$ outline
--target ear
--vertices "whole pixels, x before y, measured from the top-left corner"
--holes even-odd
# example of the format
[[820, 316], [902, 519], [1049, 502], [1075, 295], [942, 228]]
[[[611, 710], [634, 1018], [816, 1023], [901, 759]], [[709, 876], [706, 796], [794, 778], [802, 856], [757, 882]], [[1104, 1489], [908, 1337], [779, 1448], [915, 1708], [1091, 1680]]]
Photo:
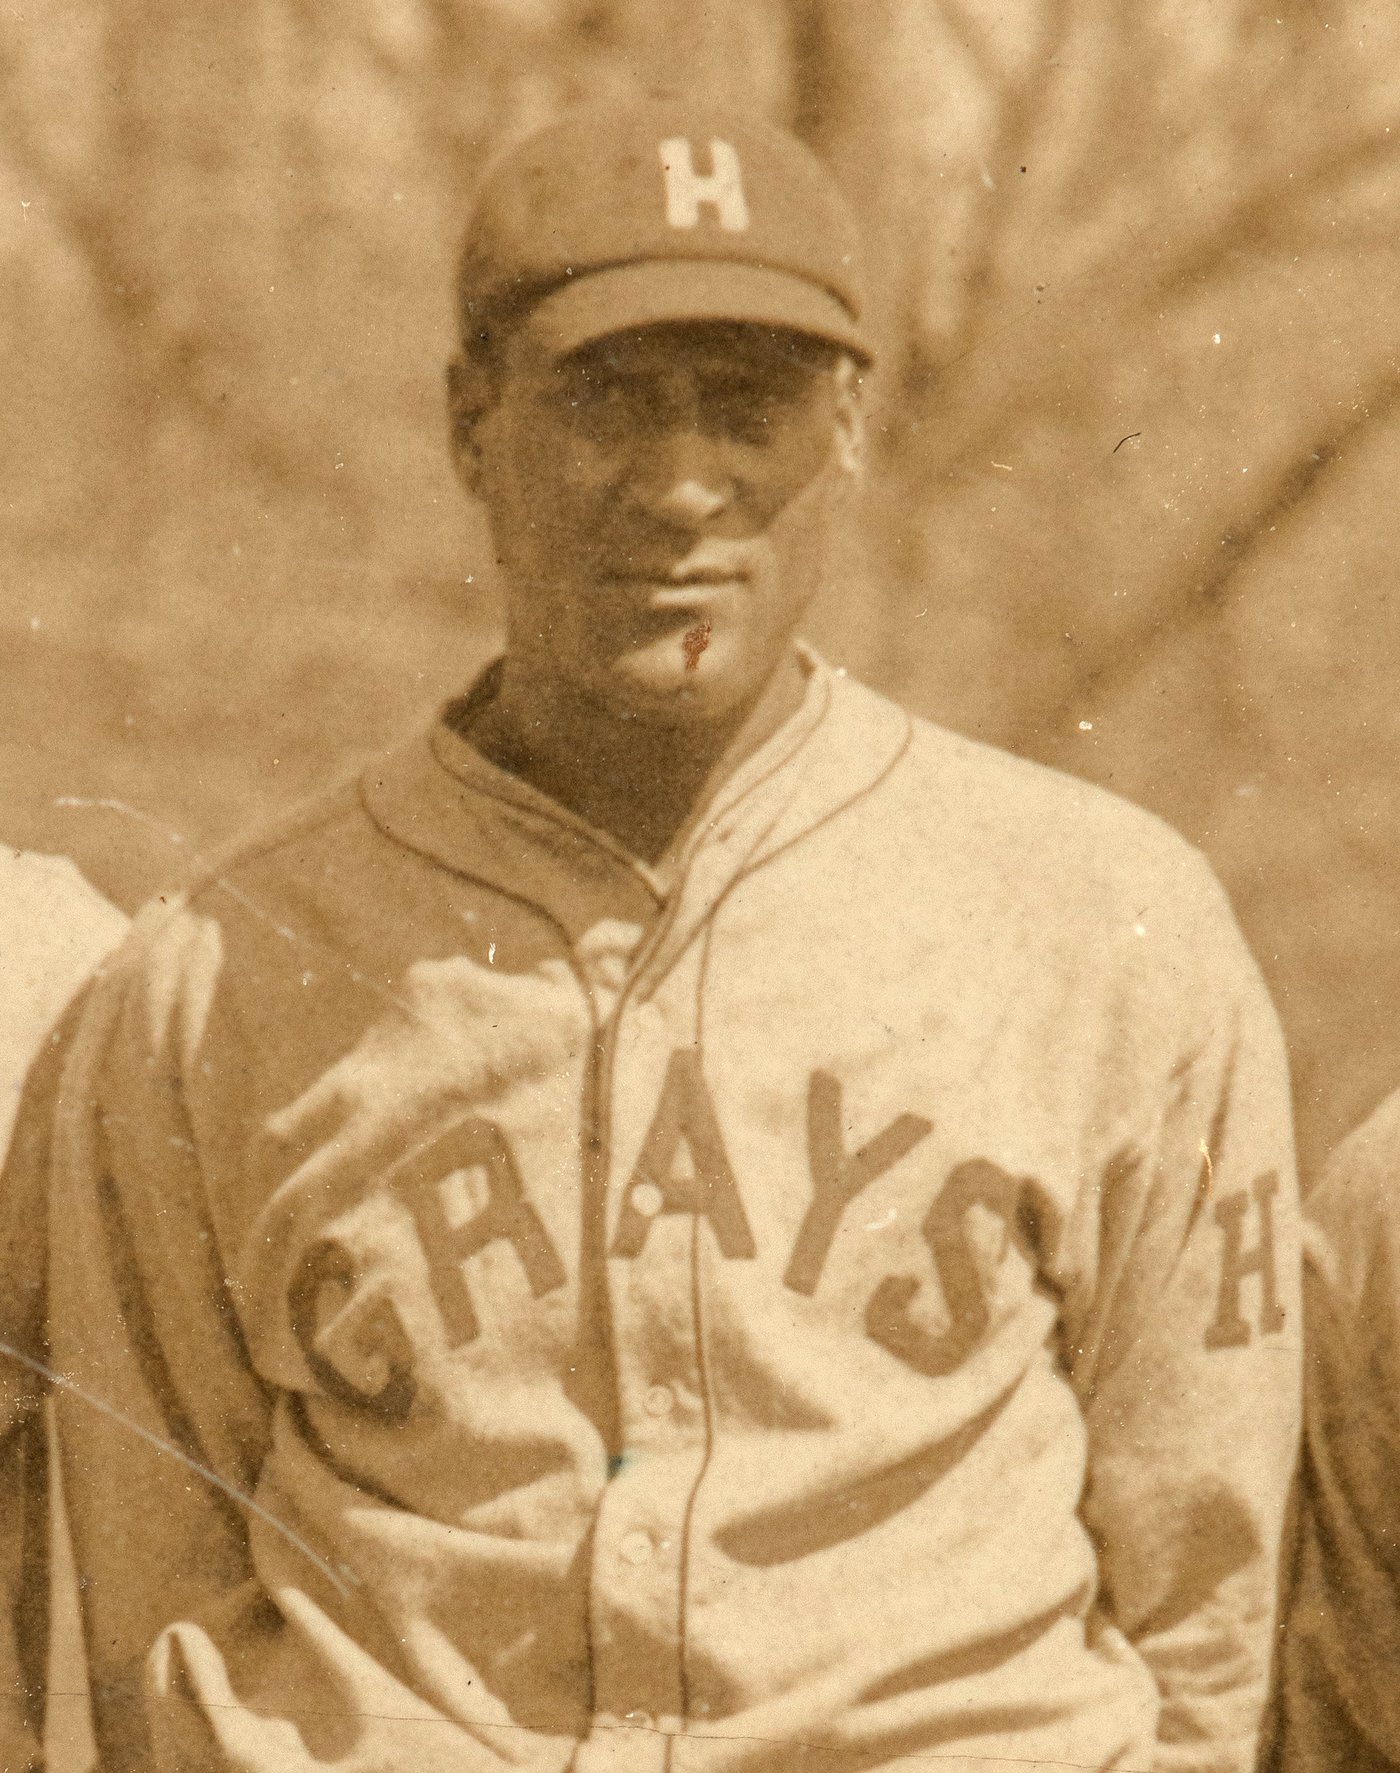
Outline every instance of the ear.
[[447, 364], [446, 389], [449, 424], [449, 440], [454, 466], [460, 481], [469, 494], [478, 498], [481, 493], [482, 461], [479, 428], [491, 405], [489, 378], [480, 364], [458, 357]]
[[863, 383], [860, 367], [850, 355], [842, 354], [835, 367], [835, 456], [840, 469], [857, 478], [863, 471], [865, 455], [865, 423]]

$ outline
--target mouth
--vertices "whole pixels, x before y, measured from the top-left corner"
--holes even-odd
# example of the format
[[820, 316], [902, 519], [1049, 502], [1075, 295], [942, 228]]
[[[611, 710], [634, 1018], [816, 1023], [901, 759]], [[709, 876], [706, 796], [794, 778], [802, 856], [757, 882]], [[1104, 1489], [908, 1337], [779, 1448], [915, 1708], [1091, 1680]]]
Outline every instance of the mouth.
[[646, 609], [657, 613], [674, 612], [689, 614], [701, 610], [719, 595], [742, 588], [748, 582], [749, 574], [741, 568], [709, 564], [679, 568], [633, 569], [612, 575], [613, 581], [644, 601]]

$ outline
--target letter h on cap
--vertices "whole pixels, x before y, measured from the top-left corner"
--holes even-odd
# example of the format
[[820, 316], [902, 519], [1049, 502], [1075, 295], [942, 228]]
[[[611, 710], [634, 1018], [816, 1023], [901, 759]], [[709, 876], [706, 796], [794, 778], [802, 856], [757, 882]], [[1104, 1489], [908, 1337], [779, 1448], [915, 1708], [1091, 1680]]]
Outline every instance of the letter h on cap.
[[688, 138], [674, 137], [660, 141], [658, 151], [665, 182], [667, 224], [676, 229], [693, 229], [699, 225], [701, 205], [709, 203], [715, 207], [720, 227], [727, 232], [747, 231], [750, 221], [738, 153], [730, 142], [712, 137], [709, 143], [711, 170], [706, 176], [697, 172]]

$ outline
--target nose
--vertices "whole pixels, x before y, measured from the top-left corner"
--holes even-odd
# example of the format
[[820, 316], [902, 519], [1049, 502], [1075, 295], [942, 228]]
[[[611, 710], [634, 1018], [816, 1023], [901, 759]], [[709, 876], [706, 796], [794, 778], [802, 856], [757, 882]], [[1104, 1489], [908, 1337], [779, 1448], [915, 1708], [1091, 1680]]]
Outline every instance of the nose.
[[657, 425], [643, 446], [645, 465], [642, 475], [643, 497], [657, 518], [683, 529], [696, 529], [709, 523], [728, 507], [734, 496], [733, 476], [721, 440], [703, 434], [694, 402], [677, 403], [666, 423]]
[[660, 510], [668, 517], [685, 525], [700, 525], [717, 515], [727, 504], [727, 495], [714, 483], [719, 477], [712, 475], [702, 478], [695, 475], [675, 476], [658, 501]]

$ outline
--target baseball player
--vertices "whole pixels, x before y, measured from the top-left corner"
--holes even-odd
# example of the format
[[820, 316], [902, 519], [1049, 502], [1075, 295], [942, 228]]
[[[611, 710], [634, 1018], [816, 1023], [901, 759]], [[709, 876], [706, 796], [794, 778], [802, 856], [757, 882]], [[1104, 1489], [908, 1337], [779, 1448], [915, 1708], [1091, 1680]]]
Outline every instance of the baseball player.
[[1306, 1449], [1299, 1486], [1298, 1555], [1283, 1637], [1274, 1773], [1381, 1773], [1400, 1766], [1400, 1529], [1400, 1294], [1400, 1240], [1395, 1223], [1394, 1190], [1400, 1170], [1400, 1094], [1395, 1094], [1341, 1145], [1308, 1198], [1304, 1272], [1309, 1355], [1306, 1366]]
[[234, 849], [136, 932], [74, 1040], [51, 1134], [49, 1328], [104, 1770], [745, 1773], [882, 1767], [911, 1756], [967, 1773], [1014, 1765], [1242, 1773], [1252, 1764], [1268, 1669], [1278, 1542], [1297, 1419], [1297, 1224], [1284, 1061], [1273, 1015], [1214, 878], [1173, 833], [1104, 794], [914, 720], [795, 642], [859, 464], [864, 334], [856, 233], [821, 167], [791, 138], [741, 119], [652, 104], [582, 111], [517, 146], [486, 179], [460, 266], [462, 348], [449, 382], [459, 472], [488, 515], [505, 590], [505, 653], [426, 733], [274, 832]]

